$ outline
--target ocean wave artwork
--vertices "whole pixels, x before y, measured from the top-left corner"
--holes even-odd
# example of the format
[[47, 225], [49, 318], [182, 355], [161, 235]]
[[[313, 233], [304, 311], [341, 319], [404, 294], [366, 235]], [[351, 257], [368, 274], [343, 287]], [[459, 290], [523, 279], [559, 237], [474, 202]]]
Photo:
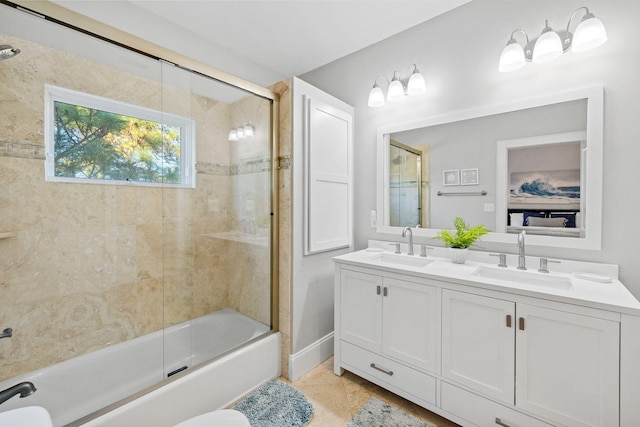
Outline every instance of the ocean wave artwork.
[[510, 203], [559, 204], [579, 204], [581, 191], [580, 182], [580, 170], [562, 170], [560, 171], [528, 172], [512, 172], [510, 178]]

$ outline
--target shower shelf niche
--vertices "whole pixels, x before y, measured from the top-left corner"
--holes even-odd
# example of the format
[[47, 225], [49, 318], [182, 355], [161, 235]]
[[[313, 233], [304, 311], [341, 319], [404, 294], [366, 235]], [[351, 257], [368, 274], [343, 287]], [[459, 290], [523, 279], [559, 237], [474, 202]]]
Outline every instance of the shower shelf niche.
[[0, 240], [16, 237], [17, 233], [15, 232], [0, 232]]
[[203, 236], [213, 238], [232, 241], [260, 246], [269, 247], [269, 235], [265, 234], [259, 234], [245, 233], [236, 229], [231, 231], [221, 232], [217, 233], [203, 234]]

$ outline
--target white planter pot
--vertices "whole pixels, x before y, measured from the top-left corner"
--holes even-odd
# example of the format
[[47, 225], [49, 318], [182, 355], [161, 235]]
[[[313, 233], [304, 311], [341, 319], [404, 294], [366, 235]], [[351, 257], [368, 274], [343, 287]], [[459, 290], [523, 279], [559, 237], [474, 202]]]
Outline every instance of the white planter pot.
[[466, 248], [462, 249], [458, 248], [449, 248], [450, 257], [452, 262], [458, 264], [464, 264], [466, 261], [467, 253], [468, 249]]

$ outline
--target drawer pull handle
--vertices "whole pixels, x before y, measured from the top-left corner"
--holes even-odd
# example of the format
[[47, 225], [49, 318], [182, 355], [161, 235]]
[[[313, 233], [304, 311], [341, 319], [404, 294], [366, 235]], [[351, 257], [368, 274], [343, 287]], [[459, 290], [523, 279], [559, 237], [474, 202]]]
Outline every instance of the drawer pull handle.
[[393, 375], [393, 371], [382, 368], [375, 365], [375, 363], [371, 363], [370, 366], [372, 368], [391, 376]]
[[525, 319], [522, 317], [520, 317], [519, 320], [519, 329], [523, 331], [525, 330]]
[[511, 328], [512, 326], [512, 317], [511, 315], [507, 315], [506, 318], [506, 327]]
[[379, 284], [376, 289], [377, 295], [380, 295], [381, 293], [381, 287]]
[[495, 424], [496, 424], [503, 427], [511, 427], [510, 425], [505, 423], [499, 418], [495, 418]]

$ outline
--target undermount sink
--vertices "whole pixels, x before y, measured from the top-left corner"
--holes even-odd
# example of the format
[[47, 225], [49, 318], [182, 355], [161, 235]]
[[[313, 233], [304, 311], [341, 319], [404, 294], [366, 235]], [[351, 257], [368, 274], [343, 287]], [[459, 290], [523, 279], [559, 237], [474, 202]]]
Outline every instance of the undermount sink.
[[398, 254], [383, 253], [372, 258], [371, 261], [378, 262], [382, 264], [395, 265], [413, 267], [419, 268], [424, 267], [428, 265], [433, 262], [432, 260], [422, 257], [413, 256]]
[[552, 288], [569, 289], [572, 287], [571, 278], [550, 273], [542, 273], [527, 271], [499, 268], [487, 267], [480, 267], [471, 274], [479, 277], [504, 281], [516, 284], [522, 284], [538, 286], [543, 286]]
[[14, 409], [4, 412], [0, 412], [0, 426], [7, 427], [53, 427], [53, 423], [49, 413], [45, 408], [38, 406], [31, 406]]

